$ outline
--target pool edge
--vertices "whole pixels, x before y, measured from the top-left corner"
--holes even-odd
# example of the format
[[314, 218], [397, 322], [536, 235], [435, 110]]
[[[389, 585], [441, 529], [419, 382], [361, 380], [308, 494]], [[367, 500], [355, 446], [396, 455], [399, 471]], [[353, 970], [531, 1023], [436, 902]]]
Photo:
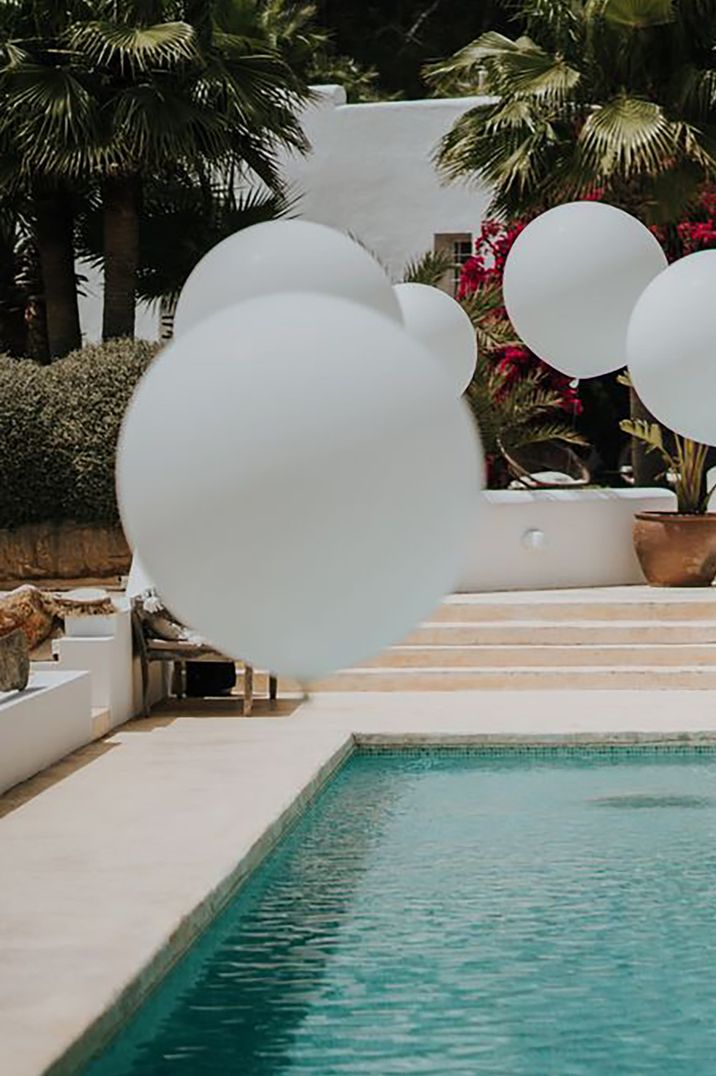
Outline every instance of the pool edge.
[[42, 1071], [42, 1076], [75, 1076], [81, 1067], [105, 1046], [228, 903], [241, 885], [264, 860], [287, 832], [354, 753], [362, 747], [432, 747], [549, 745], [553, 747], [576, 745], [653, 746], [679, 744], [685, 746], [707, 744], [716, 746], [716, 731], [670, 732], [592, 732], [522, 733], [376, 732], [354, 731], [320, 763], [310, 779], [257, 838], [228, 875], [213, 888], [185, 918], [101, 1014], [92, 1021], [63, 1052]]
[[319, 767], [312, 777], [285, 807], [280, 814], [257, 838], [253, 845], [240, 859], [233, 870], [188, 913], [182, 922], [129, 983], [122, 988], [118, 996], [91, 1024], [87, 1026], [67, 1049], [44, 1069], [42, 1076], [76, 1076], [81, 1066], [85, 1066], [114, 1036], [228, 904], [240, 887], [261, 864], [350, 758], [358, 746], [352, 733]]

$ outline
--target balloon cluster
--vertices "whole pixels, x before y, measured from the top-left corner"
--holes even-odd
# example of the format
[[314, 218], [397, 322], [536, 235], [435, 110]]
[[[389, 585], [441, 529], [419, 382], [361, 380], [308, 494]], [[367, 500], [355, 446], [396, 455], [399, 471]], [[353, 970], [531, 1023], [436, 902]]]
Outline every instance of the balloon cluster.
[[158, 356], [139, 385], [124, 420], [118, 452], [117, 481], [121, 514], [129, 539], [169, 608], [224, 653], [305, 682], [363, 659], [402, 637], [454, 585], [463, 563], [484, 470], [476, 426], [460, 396], [476, 362], [475, 334], [467, 316], [449, 296], [418, 285], [392, 287], [380, 265], [359, 244], [328, 228], [299, 220], [257, 225], [233, 235], [211, 250], [190, 275], [176, 307], [175, 340]]
[[506, 261], [503, 284], [506, 309], [518, 334], [537, 355], [558, 370], [574, 378], [596, 377], [628, 365], [631, 380], [640, 398], [657, 419], [676, 432], [706, 444], [716, 444], [716, 413], [712, 393], [716, 392], [716, 250], [693, 253], [668, 266], [666, 256], [651, 232], [630, 214], [604, 203], [586, 201], [570, 203], [551, 209], [531, 222], [516, 240]]

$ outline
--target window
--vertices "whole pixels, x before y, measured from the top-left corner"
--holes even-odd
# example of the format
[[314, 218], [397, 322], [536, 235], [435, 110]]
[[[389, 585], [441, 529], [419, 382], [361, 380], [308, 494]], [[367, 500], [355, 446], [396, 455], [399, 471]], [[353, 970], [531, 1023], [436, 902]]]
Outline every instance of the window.
[[450, 257], [451, 265], [441, 285], [442, 289], [454, 296], [457, 292], [463, 267], [466, 261], [473, 255], [474, 249], [473, 237], [471, 233], [441, 233], [434, 236], [434, 249], [436, 253], [447, 253]]

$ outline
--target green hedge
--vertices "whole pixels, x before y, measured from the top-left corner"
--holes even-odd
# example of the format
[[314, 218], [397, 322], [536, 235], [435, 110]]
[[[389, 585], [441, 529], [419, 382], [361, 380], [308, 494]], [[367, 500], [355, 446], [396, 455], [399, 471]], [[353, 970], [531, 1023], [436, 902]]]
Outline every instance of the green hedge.
[[70, 520], [82, 523], [109, 524], [118, 520], [114, 483], [115, 452], [121, 420], [135, 386], [157, 350], [156, 345], [141, 341], [122, 340], [86, 347], [44, 367], [29, 361], [0, 356], [0, 528], [14, 527], [30, 523]]

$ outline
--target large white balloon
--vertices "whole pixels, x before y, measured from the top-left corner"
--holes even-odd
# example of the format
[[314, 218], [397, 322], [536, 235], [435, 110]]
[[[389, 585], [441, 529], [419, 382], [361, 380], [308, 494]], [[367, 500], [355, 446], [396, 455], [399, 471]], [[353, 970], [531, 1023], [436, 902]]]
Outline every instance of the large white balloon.
[[304, 291], [329, 294], [349, 299], [373, 308], [397, 321], [401, 320], [400, 310], [389, 280], [381, 265], [361, 246], [344, 234], [323, 225], [300, 220], [286, 220], [261, 223], [237, 232], [213, 247], [194, 268], [180, 294], [174, 320], [174, 336], [181, 336], [196, 323], [221, 309], [248, 299], [279, 292]]
[[434, 287], [416, 283], [403, 283], [395, 286], [394, 290], [398, 300], [406, 329], [416, 339], [421, 341], [436, 357], [453, 383], [458, 394], [463, 393], [469, 384], [474, 373], [477, 357], [477, 344], [475, 330], [469, 317], [459, 303], [446, 293]]
[[507, 311], [519, 336], [539, 357], [569, 377], [586, 378], [607, 373], [626, 365], [626, 330], [635, 303], [646, 286], [668, 263], [655, 237], [636, 218], [612, 206], [597, 202], [583, 201], [558, 206], [537, 217], [519, 235], [508, 256], [502, 283]]
[[304, 293], [263, 297], [220, 312], [169, 346], [155, 361], [140, 384], [125, 417], [118, 455], [118, 491], [123, 521], [129, 538], [166, 603], [181, 619], [226, 653], [305, 681], [361, 660], [403, 637], [456, 582], [464, 559], [482, 476], [482, 454], [472, 418], [429, 353], [399, 325], [363, 306], [331, 297]]
[[628, 329], [627, 350], [630, 375], [639, 397], [657, 419], [678, 433], [706, 444], [716, 444], [716, 249], [692, 254], [677, 261], [652, 281], [636, 304]]

